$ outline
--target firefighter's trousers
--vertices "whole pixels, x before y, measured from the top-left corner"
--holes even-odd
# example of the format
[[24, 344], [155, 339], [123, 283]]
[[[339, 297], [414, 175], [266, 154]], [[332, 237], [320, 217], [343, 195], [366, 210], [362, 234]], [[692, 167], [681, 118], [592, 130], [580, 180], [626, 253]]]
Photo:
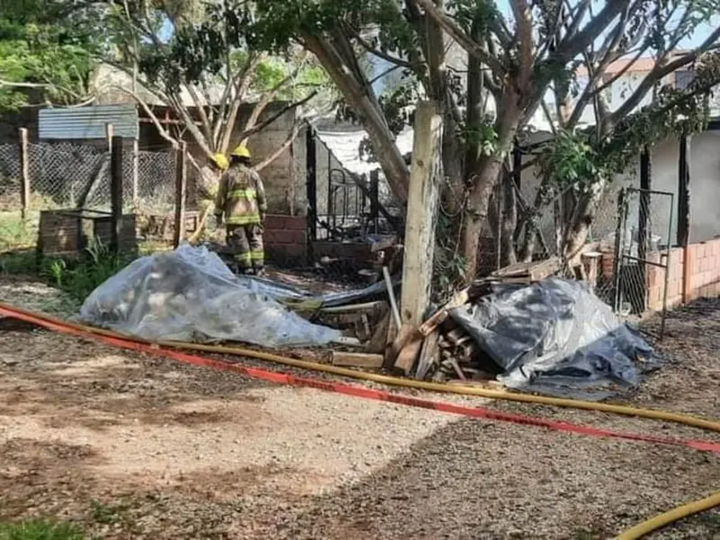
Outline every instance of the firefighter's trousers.
[[264, 252], [262, 235], [263, 231], [262, 225], [256, 223], [244, 225], [227, 225], [227, 244], [232, 249], [235, 260], [240, 270], [246, 272], [250, 270], [261, 271], [264, 267]]

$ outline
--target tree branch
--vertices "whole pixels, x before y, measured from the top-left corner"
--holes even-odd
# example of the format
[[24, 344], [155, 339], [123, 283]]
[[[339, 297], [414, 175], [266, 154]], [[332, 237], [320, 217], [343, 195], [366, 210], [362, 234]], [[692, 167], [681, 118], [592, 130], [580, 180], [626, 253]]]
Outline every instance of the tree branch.
[[360, 34], [356, 30], [348, 28], [358, 43], [368, 52], [381, 59], [393, 64], [397, 67], [408, 68], [408, 69], [412, 67], [411, 63], [384, 52], [374, 47], [363, 39]]
[[287, 138], [279, 148], [269, 156], [253, 167], [254, 170], [261, 171], [270, 164], [287, 150], [297, 137], [301, 128], [302, 122], [296, 121], [292, 129]]
[[318, 94], [316, 90], [301, 100], [288, 104], [279, 111], [263, 122], [243, 131], [238, 139], [244, 140], [266, 128], [288, 112], [308, 102]]
[[[615, 0], [605, 3], [604, 8], [594, 17], [590, 21], [583, 29], [577, 32], [568, 32], [563, 40], [558, 44], [557, 51], [551, 56], [556, 61], [564, 64], [573, 59], [584, 50], [588, 48], [603, 31], [609, 26], [611, 22], [627, 8], [630, 3], [630, 0]], [[580, 19], [579, 15], [576, 20]]]
[[439, 10], [432, 0], [413, 0], [424, 9], [426, 14], [434, 20], [464, 49], [470, 54], [475, 56], [486, 65], [490, 68], [492, 72], [501, 77], [506, 74], [505, 66], [495, 57], [488, 54], [486, 50], [479, 44], [470, 38], [464, 30], [449, 16]]
[[714, 30], [698, 48], [662, 66], [657, 63], [651, 72], [647, 75], [629, 98], [614, 112], [609, 117], [609, 121], [612, 123], [632, 112], [654, 85], [665, 76], [677, 70], [682, 67], [695, 61], [704, 53], [716, 47], [718, 39], [720, 39], [720, 26]]

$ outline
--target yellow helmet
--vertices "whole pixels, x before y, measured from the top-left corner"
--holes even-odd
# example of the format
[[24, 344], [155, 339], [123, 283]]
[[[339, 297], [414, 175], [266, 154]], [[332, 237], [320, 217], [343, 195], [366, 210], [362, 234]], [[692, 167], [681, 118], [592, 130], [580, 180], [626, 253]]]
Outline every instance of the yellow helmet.
[[229, 166], [228, 160], [223, 153], [215, 153], [211, 158], [212, 162], [222, 171], [226, 170]]
[[251, 156], [250, 152], [249, 151], [245, 145], [242, 144], [238, 146], [231, 152], [231, 156], [233, 156], [241, 158], [250, 158]]

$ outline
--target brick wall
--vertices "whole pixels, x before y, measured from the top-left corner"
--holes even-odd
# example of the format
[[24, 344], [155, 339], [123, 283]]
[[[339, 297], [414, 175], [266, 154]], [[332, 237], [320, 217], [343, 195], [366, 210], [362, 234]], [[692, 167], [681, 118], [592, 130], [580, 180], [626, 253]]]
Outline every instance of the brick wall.
[[269, 262], [281, 266], [301, 266], [307, 264], [307, 222], [305, 216], [291, 216], [275, 214], [268, 214], [264, 224], [265, 231], [263, 235], [266, 257]]
[[[720, 238], [710, 241], [688, 245], [687, 250], [680, 248], [671, 248], [669, 256], [667, 282], [667, 308], [673, 308], [703, 296], [715, 296], [720, 295]], [[658, 311], [662, 309], [664, 288], [665, 272], [663, 268], [647, 265], [647, 272], [648, 308], [652, 311]], [[612, 278], [614, 256], [612, 252], [604, 252], [601, 263], [601, 274], [607, 281]], [[648, 254], [648, 259], [652, 262], [664, 264], [665, 253], [655, 253]], [[689, 268], [685, 268], [686, 261]]]

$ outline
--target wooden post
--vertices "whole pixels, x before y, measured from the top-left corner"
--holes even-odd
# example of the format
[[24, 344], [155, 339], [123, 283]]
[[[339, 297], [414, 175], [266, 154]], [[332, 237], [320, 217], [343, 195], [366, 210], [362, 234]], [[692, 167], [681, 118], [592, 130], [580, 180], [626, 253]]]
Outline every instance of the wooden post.
[[106, 137], [108, 148], [108, 153], [111, 154], [112, 152], [112, 140], [114, 136], [114, 128], [112, 124], [108, 123], [105, 125], [106, 129]]
[[436, 215], [438, 205], [440, 173], [441, 173], [440, 146], [442, 131], [442, 120], [433, 102], [420, 102], [416, 110], [411, 173], [409, 189], [404, 249], [403, 282], [401, 304], [401, 315], [403, 324], [418, 327], [423, 321], [430, 297], [434, 255]]
[[651, 161], [650, 148], [644, 147], [640, 157], [640, 185], [639, 202], [638, 225], [638, 259], [640, 274], [644, 289], [644, 293], [642, 311], [646, 310], [648, 303], [648, 295], [649, 289], [647, 286], [648, 281], [646, 260], [649, 249], [651, 230], [650, 224], [651, 186]]
[[113, 136], [110, 146], [111, 150], [111, 221], [111, 249], [113, 253], [118, 254], [120, 250], [120, 233], [122, 224], [123, 202], [123, 138]]
[[177, 248], [185, 236], [185, 216], [186, 182], [186, 158], [187, 146], [185, 142], [181, 142], [179, 149], [175, 152], [177, 153], [176, 172], [176, 189], [175, 212], [175, 216], [174, 247]]
[[687, 136], [681, 136], [679, 144], [678, 183], [678, 208], [677, 237], [676, 242], [679, 247], [686, 247], [689, 241], [690, 215], [690, 185], [689, 148], [690, 144]]
[[310, 251], [309, 256], [311, 261], [314, 261], [312, 250], [313, 243], [317, 238], [317, 166], [316, 143], [315, 133], [312, 126], [308, 125], [306, 137], [306, 185], [309, 208], [308, 207], [307, 224], [310, 242], [308, 244]]
[[20, 158], [21, 202], [21, 215], [23, 220], [27, 219], [30, 205], [30, 184], [29, 161], [29, 141], [28, 130], [25, 128], [20, 128], [19, 133], [20, 139], [19, 154]]
[[683, 249], [682, 303], [685, 303], [690, 299], [691, 292], [691, 285], [690, 281], [691, 277], [688, 245], [690, 234], [690, 166], [689, 162], [690, 144], [688, 137], [682, 136], [679, 142], [678, 185], [678, 210], [677, 233], [677, 245]]
[[615, 252], [613, 262], [614, 301], [614, 309], [617, 313], [620, 309], [621, 289], [622, 284], [621, 275], [623, 264], [623, 251], [625, 250], [624, 241], [627, 214], [626, 195], [625, 188], [621, 188], [618, 193], [617, 206], [617, 213], [618, 219], [616, 228], [615, 245]]
[[132, 169], [132, 197], [133, 205], [137, 207], [138, 201], [138, 182], [139, 172], [138, 168], [139, 164], [139, 142], [137, 137], [133, 139]]
[[374, 227], [374, 232], [377, 233], [379, 226], [379, 216], [380, 212], [379, 197], [379, 169], [376, 169], [370, 172], [370, 188], [371, 208], [370, 212]]
[[402, 327], [388, 355], [395, 358], [394, 367], [407, 375], [412, 371], [421, 351], [423, 340], [418, 330], [424, 319], [430, 299], [432, 281], [439, 188], [442, 172], [440, 149], [442, 134], [442, 118], [433, 102], [424, 101], [417, 104], [415, 116], [414, 139], [407, 207], [401, 304], [401, 315]]

